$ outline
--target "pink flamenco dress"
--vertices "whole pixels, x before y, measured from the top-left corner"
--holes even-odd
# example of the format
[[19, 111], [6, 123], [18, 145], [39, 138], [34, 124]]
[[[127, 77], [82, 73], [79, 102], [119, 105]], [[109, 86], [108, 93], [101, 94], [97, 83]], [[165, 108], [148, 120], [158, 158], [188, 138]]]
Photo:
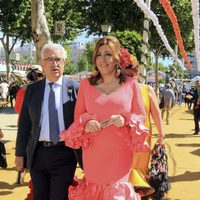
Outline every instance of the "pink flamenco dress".
[[[62, 132], [60, 136], [64, 140], [66, 145], [74, 148], [78, 148], [82, 147], [83, 151], [83, 162], [85, 177], [77, 186], [70, 186], [69, 191], [69, 200], [140, 200], [141, 196], [135, 192], [134, 187], [128, 181], [132, 163], [133, 151], [141, 151], [149, 149], [144, 143], [146, 137], [148, 133], [148, 129], [139, 122], [141, 120], [137, 121], [140, 117], [132, 113], [133, 105], [141, 107], [143, 106], [140, 90], [137, 81], [129, 77], [124, 84], [123, 82], [118, 89], [108, 95], [97, 90], [95, 86], [90, 85], [88, 79], [81, 80], [75, 111], [75, 121], [66, 131]], [[84, 127], [88, 120], [94, 119], [100, 122], [104, 121], [117, 114], [123, 115], [128, 123], [128, 125], [119, 128], [113, 125], [103, 128], [99, 131], [94, 133], [84, 133]]]

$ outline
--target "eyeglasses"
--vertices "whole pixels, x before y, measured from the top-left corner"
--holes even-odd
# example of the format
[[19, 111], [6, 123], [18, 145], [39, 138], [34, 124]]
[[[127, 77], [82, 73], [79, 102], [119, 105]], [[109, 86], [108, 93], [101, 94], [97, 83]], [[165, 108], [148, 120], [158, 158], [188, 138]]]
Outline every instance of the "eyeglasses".
[[53, 58], [49, 57], [43, 60], [47, 61], [45, 62], [53, 63], [54, 61], [59, 64], [60, 63], [65, 59], [61, 58]]

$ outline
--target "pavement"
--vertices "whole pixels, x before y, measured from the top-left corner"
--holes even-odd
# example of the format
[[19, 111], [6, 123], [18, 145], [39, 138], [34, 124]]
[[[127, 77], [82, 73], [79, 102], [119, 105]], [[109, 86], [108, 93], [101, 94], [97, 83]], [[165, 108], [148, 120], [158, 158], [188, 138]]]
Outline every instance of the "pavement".
[[[200, 135], [196, 136], [192, 135], [194, 127], [193, 117], [192, 112], [187, 109], [183, 103], [181, 106], [176, 105], [170, 114], [170, 124], [168, 125], [164, 124], [164, 128], [166, 136], [166, 147], [168, 154], [169, 174], [169, 178], [171, 186], [170, 190], [165, 196], [164, 200], [200, 200], [200, 188], [199, 190], [200, 182]], [[14, 112], [13, 108], [8, 107], [6, 108], [0, 108], [0, 126], [4, 133], [4, 137], [2, 141], [5, 143], [6, 148], [7, 152], [8, 169], [0, 169], [0, 200], [24, 200], [27, 195], [29, 191], [28, 184], [30, 178], [29, 174], [26, 175], [24, 184], [16, 185], [17, 173], [14, 163], [15, 156], [14, 156], [17, 125], [16, 127], [18, 115]], [[79, 178], [83, 176], [83, 172], [78, 168], [77, 169], [76, 174]], [[156, 130], [153, 126], [153, 142], [157, 141], [156, 140]]]

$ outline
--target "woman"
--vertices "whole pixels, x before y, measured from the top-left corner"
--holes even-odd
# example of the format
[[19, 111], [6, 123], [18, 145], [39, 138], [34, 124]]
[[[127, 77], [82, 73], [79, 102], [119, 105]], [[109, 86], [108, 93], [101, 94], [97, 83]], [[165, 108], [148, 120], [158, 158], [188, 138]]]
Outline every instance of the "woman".
[[[85, 175], [85, 179], [76, 187], [69, 188], [69, 200], [111, 200], [115, 199], [136, 200], [141, 199], [139, 194], [135, 193], [134, 189], [128, 181], [129, 174], [132, 162], [132, 149], [137, 150], [145, 150], [147, 146], [143, 145], [148, 130], [137, 121], [137, 115], [132, 115], [133, 105], [138, 106], [140, 110], [144, 110], [141, 100], [141, 95], [136, 79], [126, 78], [119, 67], [120, 53], [120, 43], [115, 37], [105, 36], [96, 43], [96, 47], [93, 56], [93, 61], [96, 71], [92, 76], [81, 81], [75, 111], [75, 121], [69, 129], [60, 134], [65, 141], [66, 145], [75, 148], [83, 147], [83, 163]], [[141, 133], [138, 136], [136, 130]]]
[[[146, 140], [150, 147], [151, 147], [152, 129], [150, 117], [152, 116], [155, 125], [158, 131], [158, 136], [157, 143], [164, 145], [164, 137], [163, 124], [159, 107], [158, 101], [155, 93], [153, 89], [150, 85], [142, 84], [140, 82], [139, 86], [141, 90], [142, 94], [142, 99], [144, 103], [146, 113], [146, 117], [145, 126], [150, 129], [150, 133]], [[138, 152], [133, 155], [133, 159], [132, 172], [130, 176], [130, 181], [133, 183], [139, 180], [135, 180], [137, 175], [139, 174], [139, 178], [143, 179], [144, 183], [141, 182], [141, 184], [144, 184], [147, 188], [148, 186], [144, 177], [146, 177], [147, 172], [150, 158], [150, 156], [151, 150], [143, 152]], [[131, 77], [133, 77], [139, 80], [140, 78], [140, 66], [137, 61], [137, 59], [133, 59], [133, 55], [129, 55], [129, 61], [128, 65], [122, 67], [125, 73], [125, 74]], [[144, 195], [152, 193], [154, 191], [149, 188]]]

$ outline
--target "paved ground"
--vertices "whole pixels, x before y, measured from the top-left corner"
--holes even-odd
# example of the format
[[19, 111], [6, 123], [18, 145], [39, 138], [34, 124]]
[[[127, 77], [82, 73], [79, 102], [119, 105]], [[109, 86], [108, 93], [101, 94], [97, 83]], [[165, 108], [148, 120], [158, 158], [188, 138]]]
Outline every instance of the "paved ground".
[[[199, 168], [200, 164], [200, 136], [193, 136], [192, 133], [194, 132], [193, 127], [193, 118], [192, 113], [188, 111], [184, 105], [180, 106], [182, 107], [177, 106], [174, 108], [170, 116], [170, 125], [164, 125], [165, 130], [166, 134], [166, 145], [169, 157], [169, 174], [171, 185], [171, 189], [166, 196], [165, 200], [200, 200], [200, 172]], [[14, 153], [16, 134], [16, 129], [17, 115], [12, 108], [0, 108], [0, 125], [5, 135], [3, 142], [5, 142], [7, 153], [8, 167], [6, 170], [0, 169], [0, 200], [24, 200], [28, 192], [28, 182], [30, 178], [27, 174], [24, 185], [17, 185], [16, 183], [17, 173], [14, 167]], [[77, 175], [82, 176], [81, 170], [77, 170]], [[156, 130], [153, 131], [156, 133]]]

